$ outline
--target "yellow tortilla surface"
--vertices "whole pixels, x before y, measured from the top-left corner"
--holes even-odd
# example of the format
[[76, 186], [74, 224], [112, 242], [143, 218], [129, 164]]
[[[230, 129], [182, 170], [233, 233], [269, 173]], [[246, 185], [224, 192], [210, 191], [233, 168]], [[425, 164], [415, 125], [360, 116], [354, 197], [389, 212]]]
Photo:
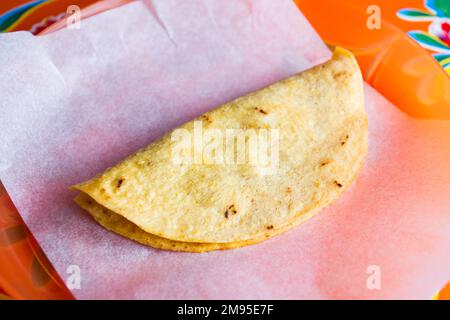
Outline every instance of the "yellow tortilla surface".
[[[356, 177], [363, 163], [367, 148], [368, 123], [364, 107], [362, 78], [357, 64], [352, 54], [338, 47], [332, 59], [326, 63], [260, 90], [232, 101], [195, 119], [202, 122], [204, 129], [215, 128], [223, 131], [230, 128], [278, 129], [280, 134], [279, 153], [279, 166], [275, 173], [267, 175], [257, 166], [248, 164], [218, 165], [193, 164], [188, 167], [174, 164], [171, 157], [173, 145], [170, 133], [92, 179], [72, 187], [93, 199], [96, 204], [112, 213], [108, 219], [100, 219], [91, 208], [90, 213], [106, 228], [148, 245], [170, 250], [174, 240], [177, 247], [190, 243], [186, 251], [204, 251], [241, 246], [261, 241], [305, 220], [338, 198]], [[127, 221], [143, 232], [138, 236], [131, 236], [132, 232], [119, 229], [120, 221]], [[180, 127], [193, 132], [193, 121]], [[225, 214], [230, 205], [234, 207], [233, 214]], [[197, 246], [203, 246], [204, 250], [196, 250]]]
[[172, 240], [156, 236], [146, 232], [121, 216], [102, 206], [97, 203], [91, 198], [85, 194], [81, 193], [75, 199], [76, 203], [85, 210], [101, 225], [106, 229], [114, 232], [120, 235], [140, 243], [158, 249], [185, 252], [190, 252], [201, 253], [209, 251], [218, 250], [232, 249], [254, 244], [268, 239], [288, 229], [293, 226], [287, 226], [283, 229], [279, 229], [273, 232], [268, 232], [264, 237], [257, 239], [253, 239], [239, 242], [223, 243], [204, 243], [184, 242]]

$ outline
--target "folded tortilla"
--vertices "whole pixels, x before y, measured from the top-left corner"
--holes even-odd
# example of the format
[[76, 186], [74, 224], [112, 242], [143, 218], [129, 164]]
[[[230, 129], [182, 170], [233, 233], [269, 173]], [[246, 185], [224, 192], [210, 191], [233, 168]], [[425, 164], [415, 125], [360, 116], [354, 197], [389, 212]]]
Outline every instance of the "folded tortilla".
[[223, 105], [177, 128], [194, 134], [196, 124], [201, 123], [204, 129], [215, 129], [222, 132], [231, 129], [279, 130], [278, 162], [274, 171], [268, 175], [264, 166], [248, 162], [227, 164], [177, 163], [173, 161], [173, 152], [175, 145], [172, 132], [90, 180], [72, 187], [80, 192], [76, 202], [86, 210], [105, 228], [141, 243], [157, 248], [169, 250], [198, 252], [239, 247], [259, 242], [281, 233], [307, 219], [338, 198], [356, 177], [362, 166], [367, 149], [368, 122], [364, 107], [362, 78], [357, 64], [352, 54], [342, 48], [337, 48], [332, 59], [326, 63]]
[[[96, 221], [106, 229], [145, 245], [164, 250], [201, 253], [209, 251], [230, 249], [237, 248], [257, 243], [269, 238], [268, 234], [263, 238], [247, 240], [245, 241], [225, 243], [210, 243], [188, 242], [184, 242], [172, 240], [156, 236], [141, 229], [137, 226], [123, 217], [100, 205], [91, 198], [85, 194], [81, 193], [74, 200], [80, 207], [89, 212]], [[271, 236], [281, 233], [294, 226], [289, 225], [272, 233]], [[299, 224], [302, 220], [296, 220], [294, 224]]]

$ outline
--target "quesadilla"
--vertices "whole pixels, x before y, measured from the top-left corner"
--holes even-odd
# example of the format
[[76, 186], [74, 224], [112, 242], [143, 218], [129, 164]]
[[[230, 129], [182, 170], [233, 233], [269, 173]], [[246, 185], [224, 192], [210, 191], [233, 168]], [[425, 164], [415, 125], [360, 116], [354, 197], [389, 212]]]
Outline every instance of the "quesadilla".
[[339, 197], [355, 179], [362, 166], [367, 149], [368, 122], [364, 107], [363, 83], [359, 68], [352, 54], [338, 47], [331, 60], [321, 65], [225, 104], [181, 126], [92, 179], [72, 187], [80, 192], [76, 202], [93, 216], [98, 223], [107, 229], [139, 242], [159, 249], [196, 252], [235, 248], [259, 242], [279, 234], [309, 218]]

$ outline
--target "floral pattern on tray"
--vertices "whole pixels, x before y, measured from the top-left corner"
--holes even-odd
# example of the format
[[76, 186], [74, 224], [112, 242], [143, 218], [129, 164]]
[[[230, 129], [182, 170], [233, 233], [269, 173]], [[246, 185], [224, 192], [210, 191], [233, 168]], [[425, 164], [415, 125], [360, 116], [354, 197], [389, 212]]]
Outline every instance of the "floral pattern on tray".
[[433, 56], [440, 64], [449, 75], [450, 73], [450, 0], [425, 0], [424, 2], [425, 10], [412, 8], [408, 8], [402, 9], [397, 12], [397, 16], [403, 20], [415, 22], [428, 22], [429, 24], [427, 32], [423, 31], [413, 30], [408, 32], [409, 36], [412, 38], [423, 47], [433, 52]]

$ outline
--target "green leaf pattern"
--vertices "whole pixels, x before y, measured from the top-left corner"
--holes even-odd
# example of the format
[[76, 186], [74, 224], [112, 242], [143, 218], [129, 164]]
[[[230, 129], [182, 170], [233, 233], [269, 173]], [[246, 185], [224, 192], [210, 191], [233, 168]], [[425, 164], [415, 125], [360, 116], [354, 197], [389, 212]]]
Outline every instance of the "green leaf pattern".
[[400, 9], [397, 13], [398, 17], [403, 20], [415, 22], [431, 22], [433, 27], [437, 25], [438, 29], [442, 28], [444, 30], [442, 34], [433, 34], [435, 29], [430, 27], [428, 32], [416, 30], [409, 31], [408, 35], [424, 48], [434, 52], [433, 57], [439, 62], [446, 72], [450, 74], [450, 31], [447, 29], [450, 24], [450, 0], [425, 0], [424, 3], [426, 10], [411, 8]]

